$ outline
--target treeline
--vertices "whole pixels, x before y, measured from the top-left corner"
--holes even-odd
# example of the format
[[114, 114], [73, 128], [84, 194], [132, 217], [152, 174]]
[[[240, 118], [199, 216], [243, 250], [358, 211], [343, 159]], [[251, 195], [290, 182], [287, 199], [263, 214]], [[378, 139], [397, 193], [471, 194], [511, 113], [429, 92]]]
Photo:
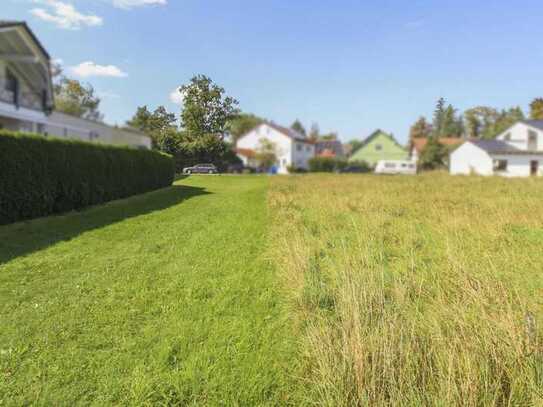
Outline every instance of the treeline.
[[419, 138], [451, 138], [458, 137], [492, 139], [494, 138], [518, 121], [528, 119], [543, 120], [543, 98], [535, 98], [530, 105], [530, 113], [527, 117], [520, 107], [516, 106], [505, 109], [498, 109], [487, 106], [478, 106], [468, 109], [462, 113], [451, 104], [448, 104], [444, 98], [441, 98], [437, 101], [431, 123], [423, 115], [414, 123], [410, 130], [410, 139]]

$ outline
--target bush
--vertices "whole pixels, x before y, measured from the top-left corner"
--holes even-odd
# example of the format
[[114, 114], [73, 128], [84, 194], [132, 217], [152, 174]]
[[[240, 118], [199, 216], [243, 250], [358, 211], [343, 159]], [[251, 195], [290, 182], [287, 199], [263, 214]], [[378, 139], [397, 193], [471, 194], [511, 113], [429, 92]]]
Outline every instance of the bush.
[[174, 161], [170, 156], [156, 152], [57, 139], [47, 139], [42, 136], [0, 130], [0, 224], [8, 223], [86, 207], [172, 185], [174, 175]]
[[309, 160], [309, 172], [332, 172], [339, 171], [344, 168], [345, 168], [347, 164], [345, 160], [337, 158], [329, 157], [314, 157]]
[[288, 168], [287, 169], [288, 173], [293, 174], [303, 174], [308, 172], [308, 170], [304, 168], [303, 168], [290, 165], [286, 167]]

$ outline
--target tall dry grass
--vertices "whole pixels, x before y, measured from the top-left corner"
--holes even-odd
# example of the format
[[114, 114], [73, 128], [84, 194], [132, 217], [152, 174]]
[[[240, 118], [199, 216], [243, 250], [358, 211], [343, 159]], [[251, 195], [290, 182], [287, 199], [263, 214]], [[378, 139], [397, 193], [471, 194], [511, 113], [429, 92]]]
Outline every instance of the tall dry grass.
[[416, 177], [334, 176], [323, 175], [274, 179], [268, 200], [274, 216], [273, 255], [277, 262], [302, 334], [303, 369], [300, 374], [309, 391], [307, 398], [299, 403], [335, 406], [375, 405], [408, 406], [537, 406], [543, 404], [543, 181], [470, 178], [452, 178], [445, 174], [430, 174]]

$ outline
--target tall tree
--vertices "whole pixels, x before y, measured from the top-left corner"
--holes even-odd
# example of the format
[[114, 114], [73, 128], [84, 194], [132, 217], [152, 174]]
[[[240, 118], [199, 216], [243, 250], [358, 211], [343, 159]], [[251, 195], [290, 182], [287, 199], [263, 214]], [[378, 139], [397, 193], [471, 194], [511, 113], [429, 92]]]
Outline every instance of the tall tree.
[[429, 137], [432, 131], [432, 127], [427, 121], [425, 117], [421, 116], [413, 125], [410, 129], [410, 139], [417, 138], [425, 138]]
[[530, 118], [534, 120], [543, 120], [543, 98], [536, 98], [531, 102], [530, 107]]
[[494, 108], [485, 106], [478, 106], [465, 111], [465, 123], [467, 136], [471, 138], [477, 138], [492, 139], [517, 122], [524, 119], [524, 114], [519, 107], [514, 107], [507, 110], [503, 110], [499, 111]]
[[197, 75], [191, 79], [189, 83], [180, 87], [180, 91], [184, 96], [184, 105], [181, 114], [181, 126], [188, 134], [191, 138], [197, 138], [209, 134], [217, 135], [223, 137], [228, 130], [228, 124], [231, 119], [239, 113], [237, 100], [229, 96], [225, 96], [225, 89], [217, 85], [208, 77], [204, 75]]
[[99, 97], [95, 95], [94, 89], [91, 84], [83, 85], [78, 81], [61, 75], [59, 80], [54, 86], [55, 102], [56, 110], [67, 114], [82, 118], [96, 121], [100, 121], [103, 117], [99, 110], [99, 106], [101, 101]]
[[442, 129], [440, 135], [442, 137], [461, 137], [463, 134], [463, 121], [461, 116], [457, 116], [457, 110], [453, 106], [449, 104], [445, 110], [442, 125]]
[[297, 118], [291, 126], [292, 127], [290, 128], [299, 133], [305, 137], [307, 136], [306, 130], [301, 122], [300, 122]]
[[228, 128], [233, 140], [234, 145], [240, 137], [256, 127], [257, 126], [265, 121], [265, 120], [252, 114], [243, 113], [239, 113], [230, 119], [228, 123]]
[[433, 117], [433, 130], [432, 135], [436, 137], [441, 137], [443, 133], [443, 130], [445, 118], [446, 103], [445, 99], [441, 97], [437, 102]]

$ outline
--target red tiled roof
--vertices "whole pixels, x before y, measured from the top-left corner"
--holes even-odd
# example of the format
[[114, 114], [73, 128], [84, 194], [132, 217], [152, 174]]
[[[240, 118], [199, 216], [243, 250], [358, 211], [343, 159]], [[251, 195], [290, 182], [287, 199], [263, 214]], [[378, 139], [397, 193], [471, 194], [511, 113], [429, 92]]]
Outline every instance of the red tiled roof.
[[237, 154], [248, 158], [253, 158], [256, 156], [256, 152], [255, 151], [251, 149], [238, 148], [234, 150]]
[[[428, 141], [428, 138], [415, 138], [411, 140], [411, 149], [415, 148], [418, 153], [422, 152]], [[447, 146], [454, 146], [462, 143], [466, 141], [465, 139], [456, 137], [449, 137], [445, 138], [439, 138], [439, 143]]]
[[336, 153], [333, 150], [329, 149], [325, 149], [320, 153], [317, 155], [320, 157], [328, 158], [332, 158], [336, 157]]

